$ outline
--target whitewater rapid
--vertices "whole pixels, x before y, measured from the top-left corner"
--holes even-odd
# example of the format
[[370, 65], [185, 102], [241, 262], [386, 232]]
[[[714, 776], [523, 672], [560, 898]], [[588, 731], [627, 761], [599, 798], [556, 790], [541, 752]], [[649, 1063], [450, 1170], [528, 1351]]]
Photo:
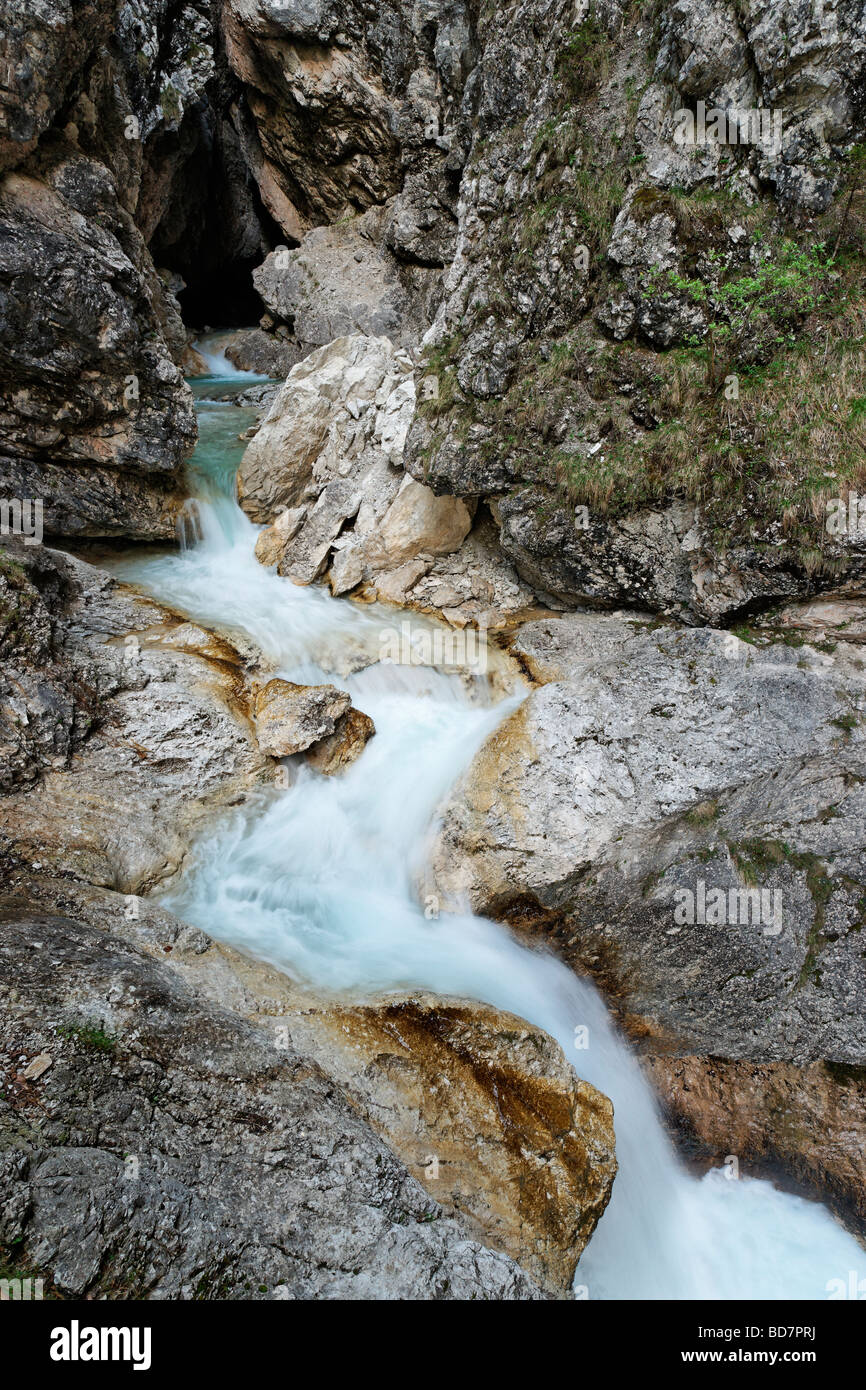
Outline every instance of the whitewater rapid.
[[580, 1298], [826, 1298], [829, 1282], [866, 1272], [866, 1256], [823, 1206], [777, 1191], [768, 1181], [727, 1177], [731, 1167], [695, 1178], [683, 1169], [665, 1133], [650, 1089], [595, 990], [548, 954], [523, 946], [503, 927], [470, 915], [439, 914], [417, 895], [437, 806], [486, 737], [521, 697], [517, 692], [496, 704], [487, 682], [433, 669], [380, 663], [353, 670], [378, 651], [402, 615], [332, 599], [322, 589], [298, 587], [261, 567], [252, 554], [257, 531], [234, 502], [234, 476], [243, 448], [236, 438], [254, 416], [240, 407], [207, 401], [240, 383], [221, 355], [211, 361], [220, 376], [198, 381], [200, 440], [191, 471], [195, 525], [185, 532], [194, 542], [176, 553], [122, 559], [118, 574], [202, 623], [251, 638], [283, 677], [307, 683], [334, 680], [374, 720], [377, 732], [358, 761], [339, 777], [326, 778], [303, 765], [286, 769], [285, 785], [255, 795], [199, 842], [187, 868], [162, 899], [173, 912], [211, 934], [319, 988], [356, 997], [411, 987], [476, 998], [523, 1017], [555, 1036], [578, 1073], [614, 1101], [618, 1167], [611, 1202], [581, 1260], [575, 1282]]

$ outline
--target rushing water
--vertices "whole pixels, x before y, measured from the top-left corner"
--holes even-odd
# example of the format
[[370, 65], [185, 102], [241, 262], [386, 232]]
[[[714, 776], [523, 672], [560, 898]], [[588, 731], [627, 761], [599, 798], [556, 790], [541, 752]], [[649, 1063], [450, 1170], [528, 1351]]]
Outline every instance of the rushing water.
[[[260, 566], [252, 554], [257, 531], [233, 501], [233, 479], [243, 448], [236, 438], [253, 416], [241, 408], [207, 401], [238, 382], [236, 375], [199, 381], [200, 440], [190, 476], [196, 497], [187, 520], [185, 548], [170, 555], [124, 559], [118, 572], [199, 621], [252, 637], [282, 676], [306, 682], [335, 679], [374, 720], [377, 732], [358, 761], [340, 777], [325, 778], [304, 765], [292, 771], [289, 787], [254, 796], [199, 844], [186, 871], [164, 899], [174, 912], [213, 935], [324, 989], [369, 996], [372, 991], [417, 987], [484, 1000], [532, 1021], [556, 1037], [579, 1074], [614, 1101], [619, 1170], [609, 1206], [580, 1263], [576, 1282], [593, 1298], [826, 1298], [828, 1280], [843, 1279], [866, 1262], [859, 1247], [822, 1206], [780, 1192], [764, 1180], [730, 1180], [722, 1169], [696, 1179], [681, 1167], [663, 1130], [652, 1094], [594, 989], [550, 956], [520, 945], [505, 928], [469, 915], [428, 917], [416, 893], [435, 808], [483, 740], [519, 697], [497, 704], [447, 671], [378, 663], [356, 669], [379, 651], [383, 629], [395, 623], [394, 613], [331, 599], [322, 589], [297, 587]], [[588, 1028], [589, 1047], [575, 1049], [578, 1028]]]

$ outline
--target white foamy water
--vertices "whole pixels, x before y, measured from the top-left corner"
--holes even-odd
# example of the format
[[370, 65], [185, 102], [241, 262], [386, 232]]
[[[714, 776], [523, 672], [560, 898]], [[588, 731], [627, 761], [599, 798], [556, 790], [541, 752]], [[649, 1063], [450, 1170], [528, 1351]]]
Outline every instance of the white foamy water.
[[227, 384], [234, 384], [240, 381], [251, 385], [269, 379], [253, 372], [237, 368], [226, 355], [224, 349], [232, 335], [230, 332], [218, 333], [209, 334], [193, 343], [193, 347], [199, 354], [207, 366], [210, 377], [220, 382], [223, 387]]
[[[339, 777], [326, 779], [302, 764], [288, 789], [260, 793], [200, 842], [185, 873], [165, 897], [166, 907], [215, 936], [320, 988], [357, 996], [410, 986], [483, 1000], [524, 1017], [556, 1037], [579, 1074], [614, 1101], [619, 1169], [612, 1200], [580, 1263], [576, 1281], [593, 1298], [827, 1298], [827, 1283], [866, 1265], [862, 1250], [821, 1205], [779, 1192], [767, 1181], [729, 1180], [721, 1170], [697, 1179], [683, 1170], [662, 1127], [652, 1093], [594, 989], [549, 955], [523, 946], [501, 926], [469, 915], [428, 918], [416, 892], [437, 805], [518, 695], [500, 705], [469, 696], [460, 678], [437, 671], [377, 664], [336, 680], [375, 721], [377, 732], [358, 761]], [[307, 681], [329, 679], [358, 665], [352, 654], [377, 651], [383, 626], [400, 620], [391, 610], [367, 610], [314, 588], [300, 588], [263, 569], [252, 555], [256, 532], [225, 490], [238, 456], [242, 411], [205, 407], [196, 465], [199, 541], [181, 554], [123, 562], [119, 572], [200, 621], [250, 635], [286, 677]], [[576, 1028], [588, 1028], [589, 1048], [575, 1049]]]

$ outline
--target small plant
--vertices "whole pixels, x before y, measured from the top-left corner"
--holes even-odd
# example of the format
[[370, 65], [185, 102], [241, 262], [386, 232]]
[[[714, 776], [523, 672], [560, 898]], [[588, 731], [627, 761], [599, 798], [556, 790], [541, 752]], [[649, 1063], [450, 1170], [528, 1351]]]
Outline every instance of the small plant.
[[858, 725], [858, 721], [855, 715], [849, 713], [835, 718], [830, 721], [833, 725], [846, 732], [849, 733]]
[[70, 1025], [59, 1030], [60, 1034], [80, 1043], [84, 1047], [92, 1051], [112, 1052], [116, 1051], [117, 1043], [101, 1027], [89, 1025]]

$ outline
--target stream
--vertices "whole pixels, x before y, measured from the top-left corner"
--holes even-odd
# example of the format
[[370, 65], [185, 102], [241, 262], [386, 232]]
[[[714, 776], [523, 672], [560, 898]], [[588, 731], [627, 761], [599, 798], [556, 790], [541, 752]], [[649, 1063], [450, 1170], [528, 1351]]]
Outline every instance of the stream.
[[[546, 953], [523, 946], [503, 927], [470, 915], [430, 915], [416, 894], [437, 806], [484, 740], [526, 691], [496, 696], [485, 679], [466, 680], [453, 671], [377, 662], [358, 670], [406, 614], [332, 598], [324, 589], [298, 587], [258, 564], [253, 552], [258, 531], [234, 501], [234, 476], [244, 449], [237, 435], [255, 420], [255, 411], [214, 399], [261, 379], [237, 373], [217, 354], [208, 361], [215, 376], [195, 380], [201, 438], [192, 462], [185, 545], [173, 553], [126, 555], [112, 565], [114, 573], [204, 625], [255, 642], [282, 677], [304, 683], [332, 682], [351, 693], [354, 704], [374, 719], [377, 732], [360, 758], [339, 777], [323, 777], [306, 765], [287, 767], [287, 786], [258, 792], [211, 829], [161, 900], [168, 909], [217, 938], [317, 988], [355, 998], [415, 988], [481, 1000], [531, 1021], [555, 1037], [579, 1074], [613, 1099], [619, 1166], [611, 1202], [581, 1260], [575, 1282], [578, 1296], [593, 1299], [717, 1298], [827, 1298], [827, 1284], [864, 1265], [862, 1249], [822, 1205], [783, 1193], [766, 1180], [732, 1179], [721, 1169], [696, 1178], [682, 1166], [666, 1134], [651, 1090], [594, 988]], [[588, 1028], [589, 1047], [575, 1048], [576, 1029]]]

